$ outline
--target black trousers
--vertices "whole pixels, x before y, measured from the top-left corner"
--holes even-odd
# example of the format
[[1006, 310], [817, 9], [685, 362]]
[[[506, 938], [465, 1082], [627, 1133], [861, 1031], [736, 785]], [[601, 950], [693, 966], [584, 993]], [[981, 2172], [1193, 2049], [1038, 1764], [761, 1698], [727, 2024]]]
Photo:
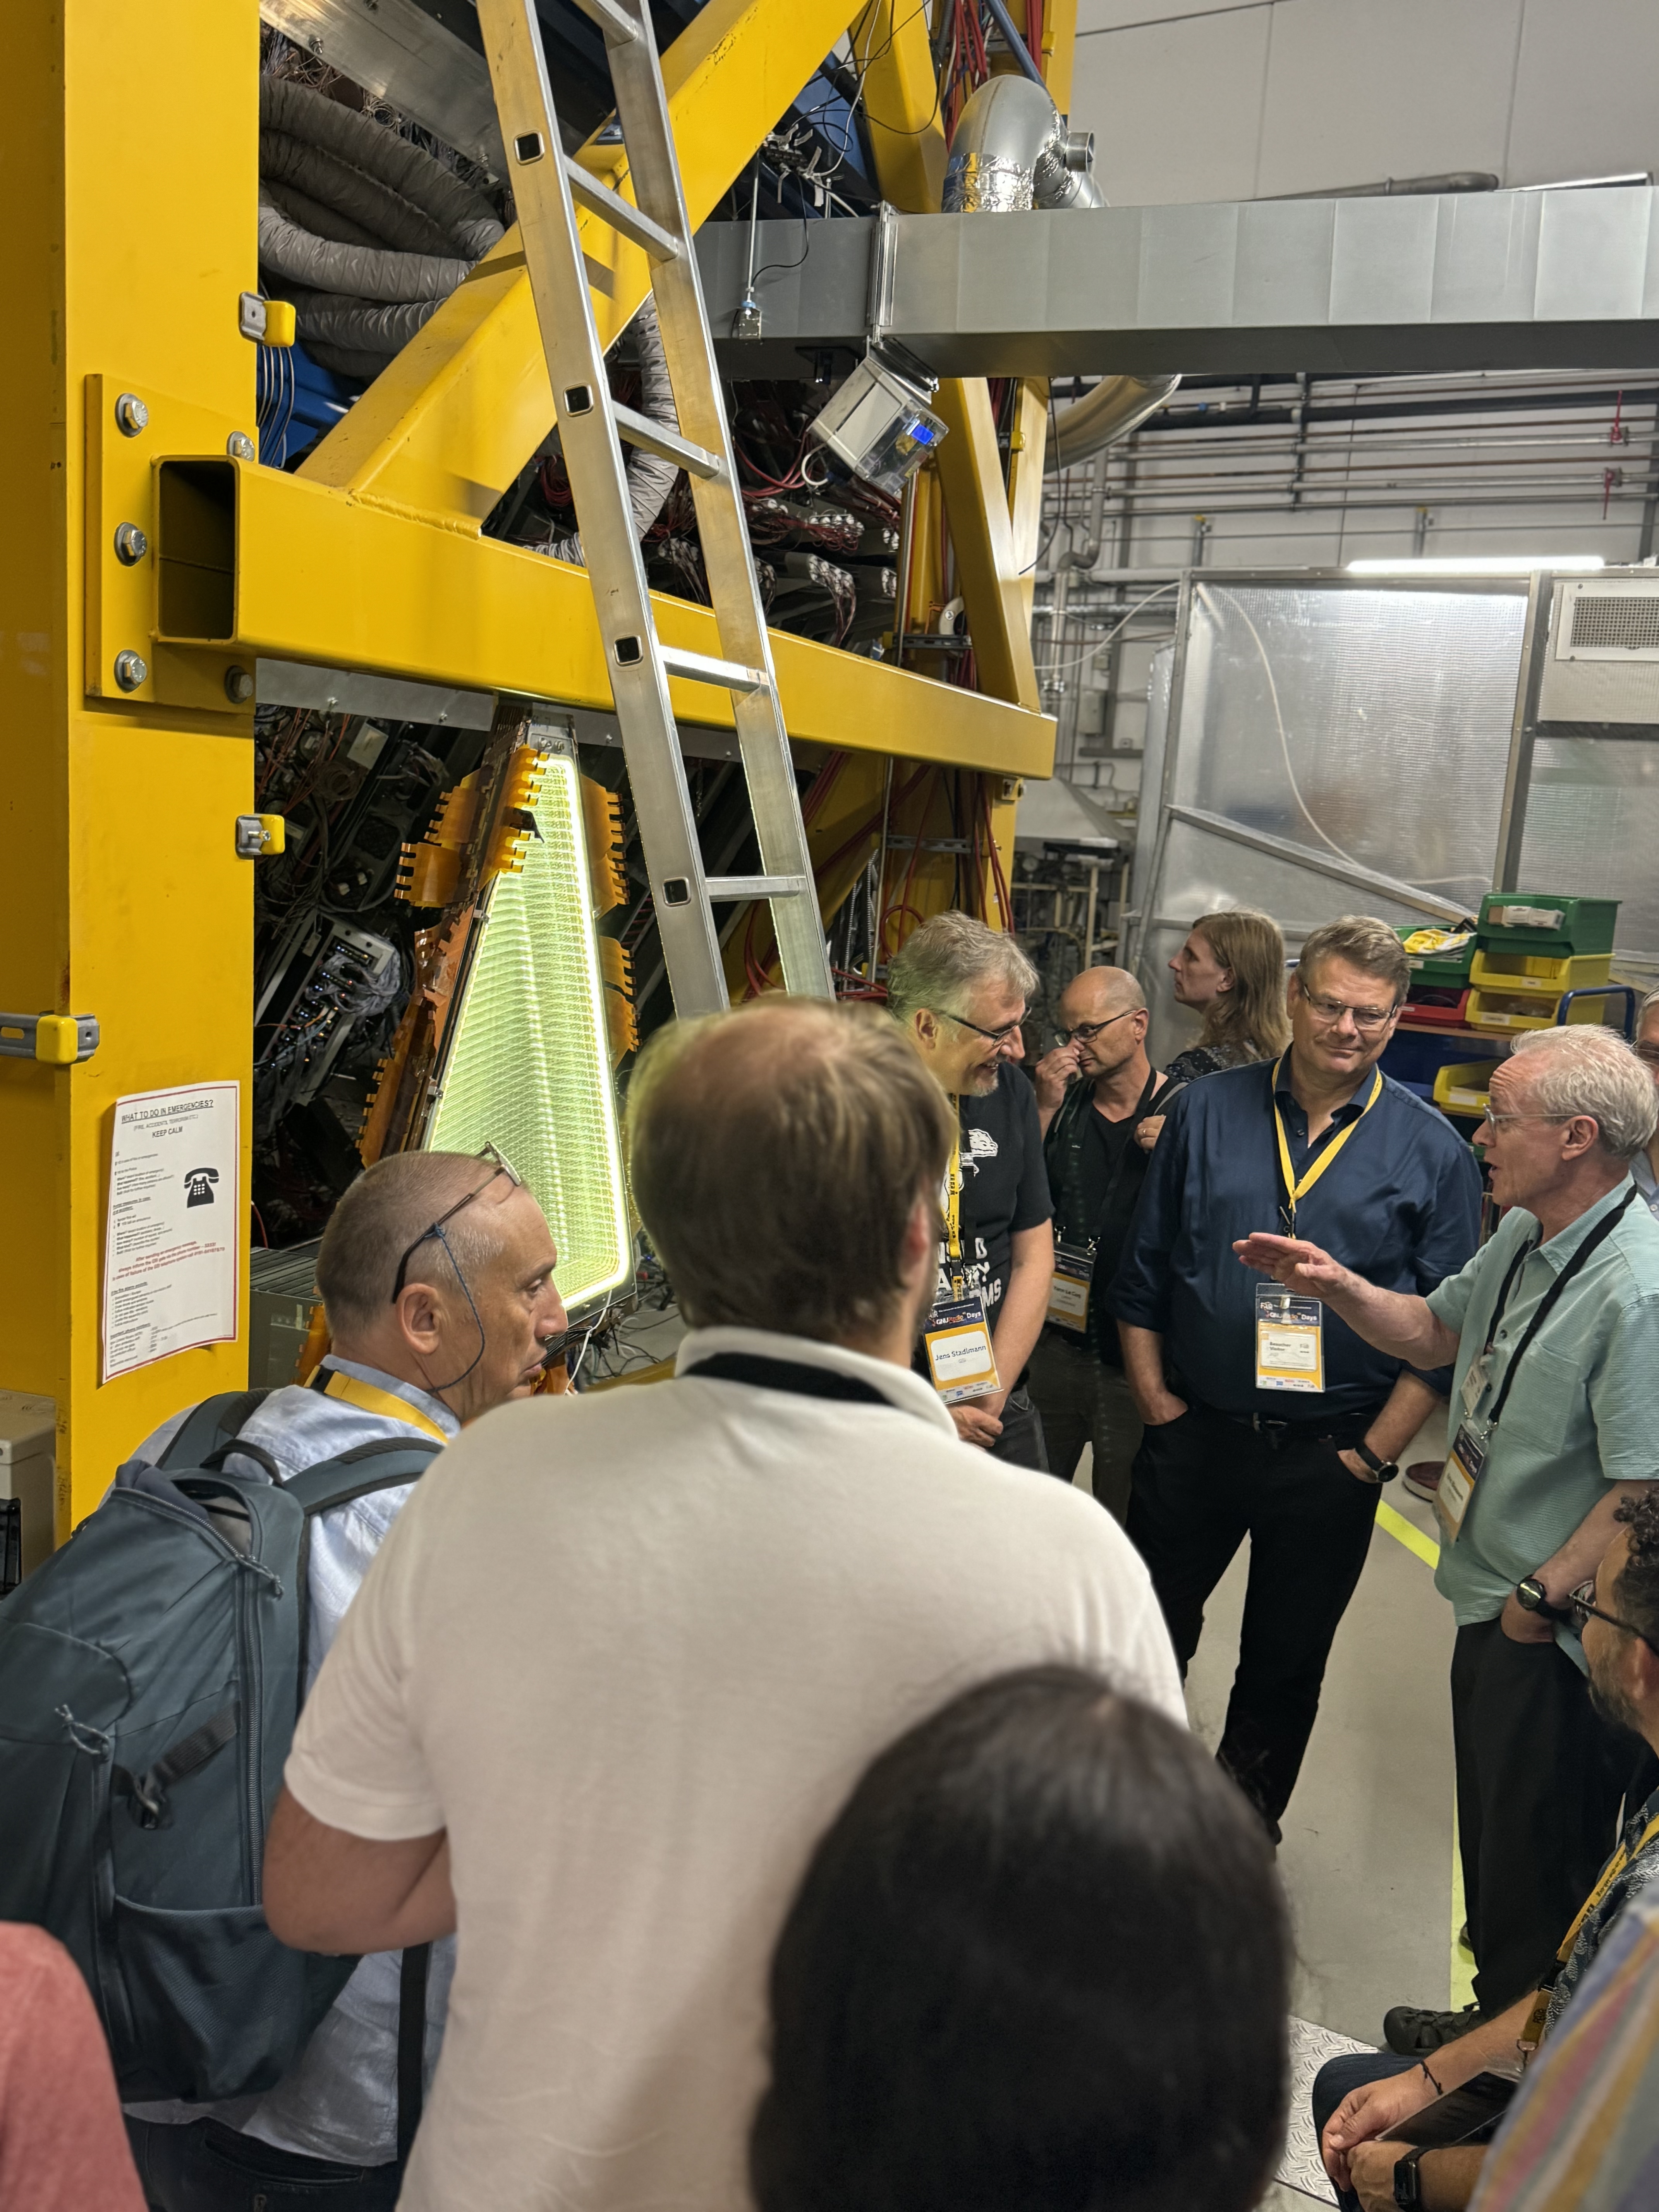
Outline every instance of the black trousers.
[[1239, 1659], [1218, 1756], [1271, 1824], [1276, 1824], [1291, 1796], [1315, 1722], [1328, 1652], [1364, 1564], [1380, 1491], [1350, 1474], [1337, 1455], [1363, 1436], [1372, 1417], [1364, 1413], [1261, 1432], [1194, 1403], [1175, 1422], [1146, 1429], [1133, 1465], [1127, 1532], [1148, 1565], [1183, 1675], [1200, 1640], [1206, 1601], [1248, 1535], [1250, 1558]]
[[1589, 1702], [1588, 1680], [1556, 1644], [1521, 1644], [1506, 1638], [1496, 1619], [1458, 1629], [1450, 1673], [1460, 1846], [1470, 1941], [1477, 1964], [1474, 1990], [1484, 2013], [1492, 2015], [1534, 1987], [1555, 1963], [1557, 1949], [1615, 1844], [1620, 1805], [1628, 1793], [1633, 1810], [1658, 1779], [1645, 1745], [1601, 1720]]
[[1104, 1364], [1096, 1350], [1079, 1335], [1048, 1324], [1033, 1353], [1030, 1370], [1030, 1393], [1042, 1417], [1052, 1473], [1070, 1482], [1085, 1444], [1093, 1444], [1091, 1493], [1121, 1524], [1127, 1522], [1132, 1465], [1141, 1438], [1142, 1424], [1121, 1370]]
[[366, 2167], [314, 2159], [281, 2150], [210, 2118], [184, 2126], [127, 2118], [127, 2130], [146, 2203], [156, 2212], [394, 2212], [403, 2176], [401, 2161]]
[[1008, 1395], [1001, 1415], [1002, 1432], [989, 1448], [991, 1455], [1007, 1462], [1043, 1473], [1050, 1472], [1042, 1421], [1024, 1383]]

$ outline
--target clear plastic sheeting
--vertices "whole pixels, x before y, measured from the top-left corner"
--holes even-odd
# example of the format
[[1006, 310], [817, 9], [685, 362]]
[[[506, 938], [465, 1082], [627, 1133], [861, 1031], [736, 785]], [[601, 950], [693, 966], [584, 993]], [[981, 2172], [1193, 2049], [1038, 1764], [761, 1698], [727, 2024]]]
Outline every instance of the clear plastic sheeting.
[[501, 876], [493, 886], [485, 930], [466, 982], [426, 1141], [428, 1148], [477, 1152], [487, 1140], [497, 1144], [544, 1207], [559, 1255], [556, 1279], [566, 1306], [574, 1309], [621, 1287], [632, 1275], [632, 1248], [609, 1053], [604, 989], [592, 916], [577, 768], [560, 756], [548, 762], [522, 873]]
[[1196, 1031], [1170, 997], [1165, 964], [1194, 917], [1219, 907], [1255, 905], [1279, 920], [1292, 953], [1309, 928], [1346, 912], [1362, 911], [1396, 923], [1431, 916], [1364, 878], [1376, 875], [1473, 910], [1491, 884], [1526, 617], [1525, 590], [1364, 588], [1340, 583], [1250, 581], [1194, 575], [1167, 797], [1177, 808], [1206, 814], [1293, 849], [1273, 854], [1155, 809], [1159, 793], [1149, 781], [1143, 798], [1142, 854], [1152, 842], [1148, 879], [1137, 880], [1137, 965], [1154, 1001], [1153, 1056], [1178, 1050]]
[[1615, 973], [1659, 982], [1659, 875], [1654, 862], [1659, 849], [1659, 743], [1643, 739], [1538, 738], [1534, 747], [1520, 872], [1521, 884], [1579, 888], [1621, 901], [1616, 931]]

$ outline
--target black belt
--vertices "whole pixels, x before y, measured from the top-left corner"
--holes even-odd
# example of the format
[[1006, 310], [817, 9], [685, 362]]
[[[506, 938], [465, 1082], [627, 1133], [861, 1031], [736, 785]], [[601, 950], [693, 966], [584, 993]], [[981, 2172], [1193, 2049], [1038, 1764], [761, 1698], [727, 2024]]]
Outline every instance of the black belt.
[[[1299, 1419], [1273, 1417], [1258, 1413], [1236, 1413], [1212, 1406], [1182, 1391], [1193, 1409], [1215, 1419], [1250, 1429], [1276, 1445], [1310, 1440], [1339, 1441], [1339, 1432], [1352, 1428], [1353, 1443], [1364, 1438], [1381, 1407], [1364, 1412], [1327, 1413]], [[1340, 1448], [1348, 1448], [1348, 1440], [1344, 1438]]]

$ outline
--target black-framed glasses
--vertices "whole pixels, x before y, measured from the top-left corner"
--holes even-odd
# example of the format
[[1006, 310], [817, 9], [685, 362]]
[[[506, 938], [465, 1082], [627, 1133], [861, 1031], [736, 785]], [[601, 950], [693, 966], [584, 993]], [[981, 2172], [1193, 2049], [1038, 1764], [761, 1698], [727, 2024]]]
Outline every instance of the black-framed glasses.
[[441, 1241], [444, 1226], [504, 1175], [515, 1188], [523, 1188], [522, 1178], [498, 1147], [487, 1141], [477, 1156], [481, 1162], [492, 1163], [492, 1173], [431, 1224], [408, 1246], [399, 1259], [390, 1302], [396, 1304], [405, 1285], [406, 1270], [412, 1256], [423, 1243], [435, 1237]]
[[1659, 1041], [1637, 1042], [1633, 1048], [1635, 1055], [1651, 1069], [1659, 1069]]
[[1005, 1024], [995, 1030], [988, 1030], [955, 1013], [944, 1012], [941, 1018], [949, 1019], [998, 1045], [1002, 1045], [1021, 1032], [1023, 1019]]
[[1593, 1618], [1636, 1638], [1659, 1657], [1659, 1644], [1633, 1625], [1602, 1611], [1595, 1605], [1595, 1582], [1594, 1577], [1577, 1586], [1569, 1595], [1567, 1602], [1575, 1630], [1581, 1638], [1587, 1621]]
[[1054, 1033], [1058, 1045], [1065, 1047], [1075, 1042], [1087, 1045], [1106, 1028], [1140, 1010], [1130, 1007], [1100, 1022], [1079, 1024], [1070, 1029], [1059, 1029]]

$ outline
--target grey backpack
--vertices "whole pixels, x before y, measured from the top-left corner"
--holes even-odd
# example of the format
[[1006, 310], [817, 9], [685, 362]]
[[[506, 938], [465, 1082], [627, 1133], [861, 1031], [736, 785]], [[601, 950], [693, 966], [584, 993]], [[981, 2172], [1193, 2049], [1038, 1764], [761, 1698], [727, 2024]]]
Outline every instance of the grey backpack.
[[[351, 1973], [356, 1960], [295, 1953], [270, 1933], [260, 1902], [264, 1838], [304, 1691], [308, 1534], [315, 1514], [419, 1476], [440, 1446], [420, 1438], [373, 1441], [283, 1481], [268, 1455], [235, 1435], [266, 1394], [257, 1390], [212, 1398], [191, 1412], [157, 1467], [128, 1462], [105, 1501], [63, 1547], [0, 1603], [0, 1918], [40, 1923], [65, 1944], [82, 1969], [102, 2018], [123, 2099], [210, 2100], [266, 2090], [282, 2077]], [[232, 1450], [266, 1467], [270, 1483], [224, 1471]]]

